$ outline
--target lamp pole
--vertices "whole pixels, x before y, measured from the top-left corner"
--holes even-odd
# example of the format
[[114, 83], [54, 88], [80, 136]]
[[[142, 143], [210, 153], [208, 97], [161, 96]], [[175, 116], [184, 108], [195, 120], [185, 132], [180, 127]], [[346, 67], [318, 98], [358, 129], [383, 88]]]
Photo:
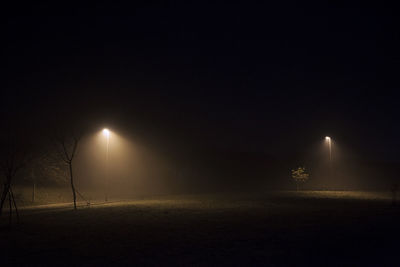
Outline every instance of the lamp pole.
[[105, 172], [105, 200], [107, 203], [108, 199], [108, 187], [109, 165], [109, 150], [110, 136], [110, 132], [108, 129], [104, 129], [103, 132], [106, 138], [106, 155]]
[[328, 136], [324, 139], [326, 139], [328, 145], [329, 155], [329, 168], [330, 170], [329, 169], [330, 180], [332, 180], [333, 176], [332, 159], [332, 141], [331, 137]]
[[329, 155], [329, 159], [331, 165], [332, 159], [332, 142], [330, 137], [326, 137], [327, 143], [328, 141]]

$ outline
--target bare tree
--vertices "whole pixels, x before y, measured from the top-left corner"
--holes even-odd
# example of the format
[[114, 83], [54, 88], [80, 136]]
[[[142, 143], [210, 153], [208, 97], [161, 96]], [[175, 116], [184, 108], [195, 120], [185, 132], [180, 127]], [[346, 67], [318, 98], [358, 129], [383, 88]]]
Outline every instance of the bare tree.
[[74, 184], [73, 167], [73, 161], [76, 155], [78, 146], [81, 136], [81, 134], [63, 132], [60, 134], [56, 134], [55, 139], [58, 153], [64, 162], [68, 165], [70, 182], [71, 187], [73, 196], [74, 207], [75, 211], [77, 209], [76, 202], [77, 191]]
[[29, 150], [30, 146], [28, 144], [27, 140], [16, 133], [10, 134], [9, 132], [8, 136], [2, 137], [2, 143], [0, 146], [0, 169], [1, 173], [4, 178], [4, 182], [1, 195], [0, 204], [0, 216], [2, 215], [4, 204], [8, 197], [10, 204], [10, 219], [11, 221], [12, 203], [16, 210], [18, 217], [18, 211], [17, 207], [12, 190], [12, 183], [17, 174], [26, 164], [28, 160]]
[[39, 184], [44, 183], [42, 182], [48, 183], [49, 182], [59, 184], [63, 184], [67, 181], [69, 185], [69, 174], [68, 168], [64, 161], [60, 157], [59, 153], [55, 148], [54, 143], [50, 147], [45, 144], [41, 145], [40, 151], [38, 151], [29, 163], [29, 164], [26, 168], [25, 174], [29, 181], [32, 185], [32, 203], [35, 203], [37, 196], [37, 191]]

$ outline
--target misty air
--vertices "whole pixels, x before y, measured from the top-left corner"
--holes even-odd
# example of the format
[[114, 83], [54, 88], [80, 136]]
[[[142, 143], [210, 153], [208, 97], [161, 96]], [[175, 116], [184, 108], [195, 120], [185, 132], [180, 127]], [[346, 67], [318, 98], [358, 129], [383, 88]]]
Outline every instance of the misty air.
[[399, 92], [399, 19], [395, 4], [369, 3], [274, 2], [252, 3], [247, 1], [211, 2], [164, 2], [133, 1], [122, 3], [103, 1], [88, 3], [24, 1], [3, 4], [3, 80], [0, 98], [0, 236], [1, 266], [399, 266], [400, 262], [397, 255], [400, 219]]

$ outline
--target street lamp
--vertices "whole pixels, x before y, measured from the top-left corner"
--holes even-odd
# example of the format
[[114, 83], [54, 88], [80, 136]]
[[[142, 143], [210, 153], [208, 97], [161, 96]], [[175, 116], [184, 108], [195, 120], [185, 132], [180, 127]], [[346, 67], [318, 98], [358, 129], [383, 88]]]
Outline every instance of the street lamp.
[[331, 137], [327, 136], [326, 135], [325, 139], [328, 145], [329, 153], [329, 168], [330, 182], [332, 182], [333, 175], [332, 160], [332, 141]]
[[332, 141], [330, 137], [328, 136], [326, 136], [325, 139], [327, 141], [329, 150], [329, 160], [331, 163], [332, 159]]
[[108, 175], [109, 169], [108, 165], [109, 157], [109, 151], [110, 135], [110, 131], [106, 128], [104, 129], [103, 130], [103, 134], [106, 138], [106, 155], [105, 172], [105, 200], [107, 203], [108, 199]]

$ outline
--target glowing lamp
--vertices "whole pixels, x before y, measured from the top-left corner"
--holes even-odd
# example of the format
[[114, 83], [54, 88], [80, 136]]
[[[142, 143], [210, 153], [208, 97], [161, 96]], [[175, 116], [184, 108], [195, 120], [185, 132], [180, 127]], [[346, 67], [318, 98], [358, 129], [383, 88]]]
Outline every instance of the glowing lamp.
[[109, 137], [110, 133], [111, 132], [107, 129], [103, 129], [103, 134], [107, 137]]

